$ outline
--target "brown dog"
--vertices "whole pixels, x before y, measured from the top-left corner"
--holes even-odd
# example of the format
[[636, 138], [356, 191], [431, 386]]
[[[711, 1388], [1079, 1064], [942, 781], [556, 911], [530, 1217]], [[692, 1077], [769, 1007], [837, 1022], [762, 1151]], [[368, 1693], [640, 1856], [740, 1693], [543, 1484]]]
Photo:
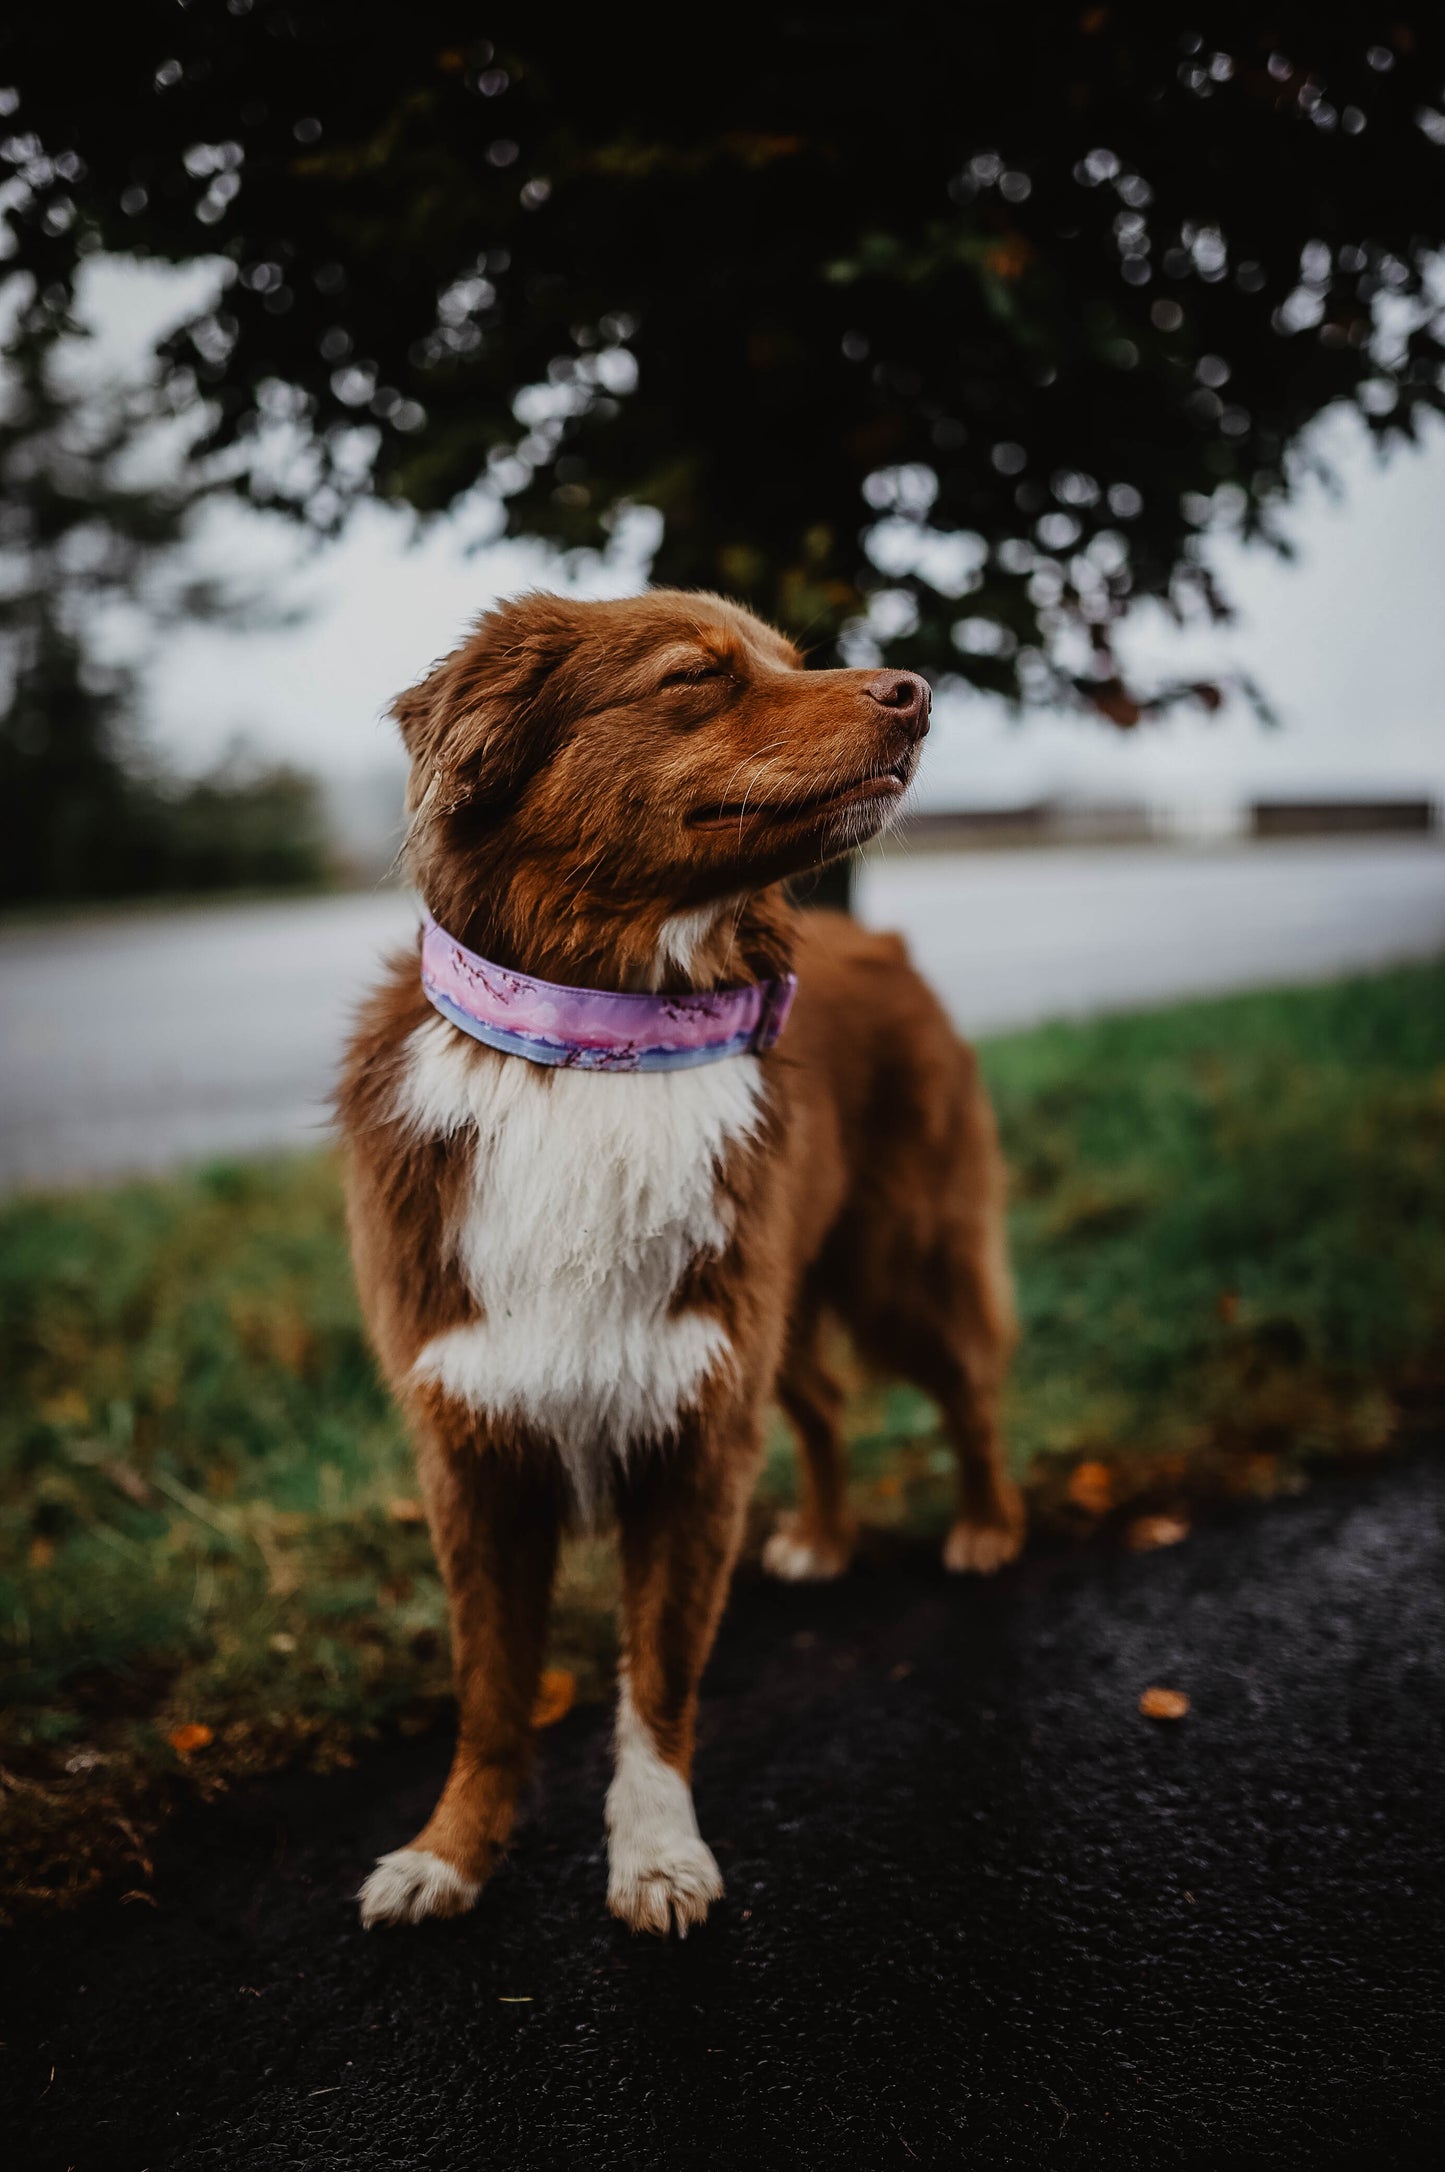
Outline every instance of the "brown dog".
[[610, 1907], [633, 1928], [686, 1931], [723, 1889], [693, 1812], [689, 1781], [697, 1690], [728, 1588], [772, 1398], [786, 1409], [802, 1451], [801, 1507], [773, 1533], [765, 1565], [790, 1579], [838, 1575], [851, 1551], [837, 1390], [819, 1348], [824, 1313], [842, 1319], [863, 1356], [936, 1397], [958, 1460], [958, 1513], [944, 1550], [950, 1569], [991, 1571], [1020, 1549], [1022, 1504], [1001, 1463], [996, 1410], [1013, 1334], [1000, 1153], [975, 1063], [894, 939], [821, 914], [795, 919], [778, 884], [881, 830], [911, 778], [930, 713], [926, 682], [902, 671], [804, 671], [792, 645], [742, 609], [715, 597], [663, 592], [589, 604], [538, 594], [501, 606], [394, 708], [411, 758], [409, 865], [431, 915], [493, 988], [530, 976], [570, 989], [651, 992], [691, 1016], [687, 995], [799, 977], [798, 1001], [776, 1045], [657, 1073], [583, 1069], [482, 1044], [427, 998], [414, 952], [396, 960], [361, 1020], [341, 1086], [352, 1246], [363, 1306], [385, 1375], [410, 1419], [435, 1547], [449, 1597], [460, 1725], [451, 1777], [425, 1829], [375, 1867], [361, 1894], [365, 1923], [416, 1921], [469, 1908], [509, 1836], [527, 1757], [559, 1535], [571, 1522], [616, 1515], [624, 1586], [615, 1777], [607, 1798]]

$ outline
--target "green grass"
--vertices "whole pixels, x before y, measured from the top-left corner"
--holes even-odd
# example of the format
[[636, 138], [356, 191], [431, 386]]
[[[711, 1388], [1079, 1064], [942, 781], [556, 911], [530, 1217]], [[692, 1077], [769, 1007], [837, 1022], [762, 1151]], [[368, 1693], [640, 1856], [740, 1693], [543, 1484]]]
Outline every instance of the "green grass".
[[[145, 1830], [176, 1797], [296, 1753], [336, 1761], [381, 1725], [426, 1726], [448, 1695], [444, 1616], [401, 1431], [374, 1378], [350, 1288], [334, 1164], [324, 1157], [240, 1166], [104, 1192], [11, 1201], [0, 1213], [0, 1680], [0, 1757], [14, 1892], [34, 1898], [78, 1892], [143, 1848]], [[1009, 1414], [1011, 1451], [1042, 1515], [1083, 1517], [1076, 1503], [1165, 1506], [1199, 1486], [1273, 1488], [1315, 1456], [1377, 1449], [1394, 1429], [1399, 1397], [1440, 1388], [1445, 1317], [1445, 966], [1316, 989], [1242, 998], [997, 1040], [984, 1051], [1013, 1173], [1015, 1252], [1025, 1330]], [[856, 1381], [850, 1422], [864, 1518], [928, 1529], [945, 1516], [947, 1459], [919, 1396]], [[554, 1656], [593, 1688], [608, 1666], [610, 1573], [603, 1548], [578, 1547], [565, 1570]], [[789, 1491], [789, 1458], [780, 1432], [769, 1450], [764, 1499]], [[183, 1755], [170, 1739], [186, 1726], [209, 1728], [211, 1740]]]

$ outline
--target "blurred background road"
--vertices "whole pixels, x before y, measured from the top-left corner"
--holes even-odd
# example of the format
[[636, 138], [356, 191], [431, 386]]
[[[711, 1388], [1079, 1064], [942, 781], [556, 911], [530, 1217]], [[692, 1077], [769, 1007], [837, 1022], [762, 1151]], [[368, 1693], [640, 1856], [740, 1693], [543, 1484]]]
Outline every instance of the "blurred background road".
[[[109, 916], [9, 929], [0, 939], [0, 1185], [11, 1188], [170, 1167], [207, 1156], [316, 1142], [327, 1123], [327, 1097], [350, 1014], [386, 950], [410, 935], [415, 909], [404, 893], [380, 892]], [[872, 925], [899, 927], [963, 1031], [978, 1033], [1212, 992], [1317, 978], [1439, 952], [1445, 945], [1445, 848], [1431, 839], [1253, 844], [1208, 849], [1052, 848], [949, 854], [899, 851], [868, 863], [860, 878], [859, 911]]]

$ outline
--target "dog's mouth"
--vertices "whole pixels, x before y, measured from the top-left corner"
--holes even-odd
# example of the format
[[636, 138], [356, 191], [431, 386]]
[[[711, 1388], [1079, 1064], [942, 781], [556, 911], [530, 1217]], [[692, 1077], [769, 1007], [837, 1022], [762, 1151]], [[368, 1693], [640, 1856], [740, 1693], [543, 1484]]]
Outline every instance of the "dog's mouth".
[[704, 805], [687, 814], [688, 827], [704, 831], [738, 826], [743, 823], [781, 828], [814, 821], [819, 817], [871, 802], [885, 803], [902, 795], [911, 780], [914, 762], [910, 753], [886, 768], [874, 770], [846, 784], [797, 799], [778, 801], [743, 799]]

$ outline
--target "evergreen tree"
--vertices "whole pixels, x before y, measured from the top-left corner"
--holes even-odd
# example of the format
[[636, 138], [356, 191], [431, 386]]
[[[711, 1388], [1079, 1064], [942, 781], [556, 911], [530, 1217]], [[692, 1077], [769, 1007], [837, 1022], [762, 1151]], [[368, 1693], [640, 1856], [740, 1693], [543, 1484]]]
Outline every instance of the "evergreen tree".
[[123, 482], [121, 466], [147, 416], [137, 414], [133, 399], [88, 397], [64, 382], [59, 356], [68, 328], [45, 310], [32, 309], [11, 346], [0, 432], [0, 543], [6, 572], [0, 605], [0, 895], [12, 899], [133, 889], [155, 847], [152, 797], [136, 773], [131, 730], [134, 671], [95, 653], [96, 621], [109, 605], [138, 602], [149, 566], [181, 541], [190, 504], [186, 492]]
[[213, 485], [175, 460], [160, 481], [146, 475], [157, 427], [176, 420], [175, 402], [154, 385], [96, 388], [76, 372], [82, 337], [61, 310], [40, 299], [24, 310], [10, 348], [0, 426], [0, 901], [116, 895], [147, 890], [317, 879], [326, 861], [314, 786], [292, 770], [246, 775], [236, 767], [189, 787], [176, 785], [146, 753], [137, 729], [138, 667], [112, 654], [118, 611], [153, 628], [196, 617], [255, 616], [250, 604], [211, 581], [188, 576], [185, 553], [197, 507]]

